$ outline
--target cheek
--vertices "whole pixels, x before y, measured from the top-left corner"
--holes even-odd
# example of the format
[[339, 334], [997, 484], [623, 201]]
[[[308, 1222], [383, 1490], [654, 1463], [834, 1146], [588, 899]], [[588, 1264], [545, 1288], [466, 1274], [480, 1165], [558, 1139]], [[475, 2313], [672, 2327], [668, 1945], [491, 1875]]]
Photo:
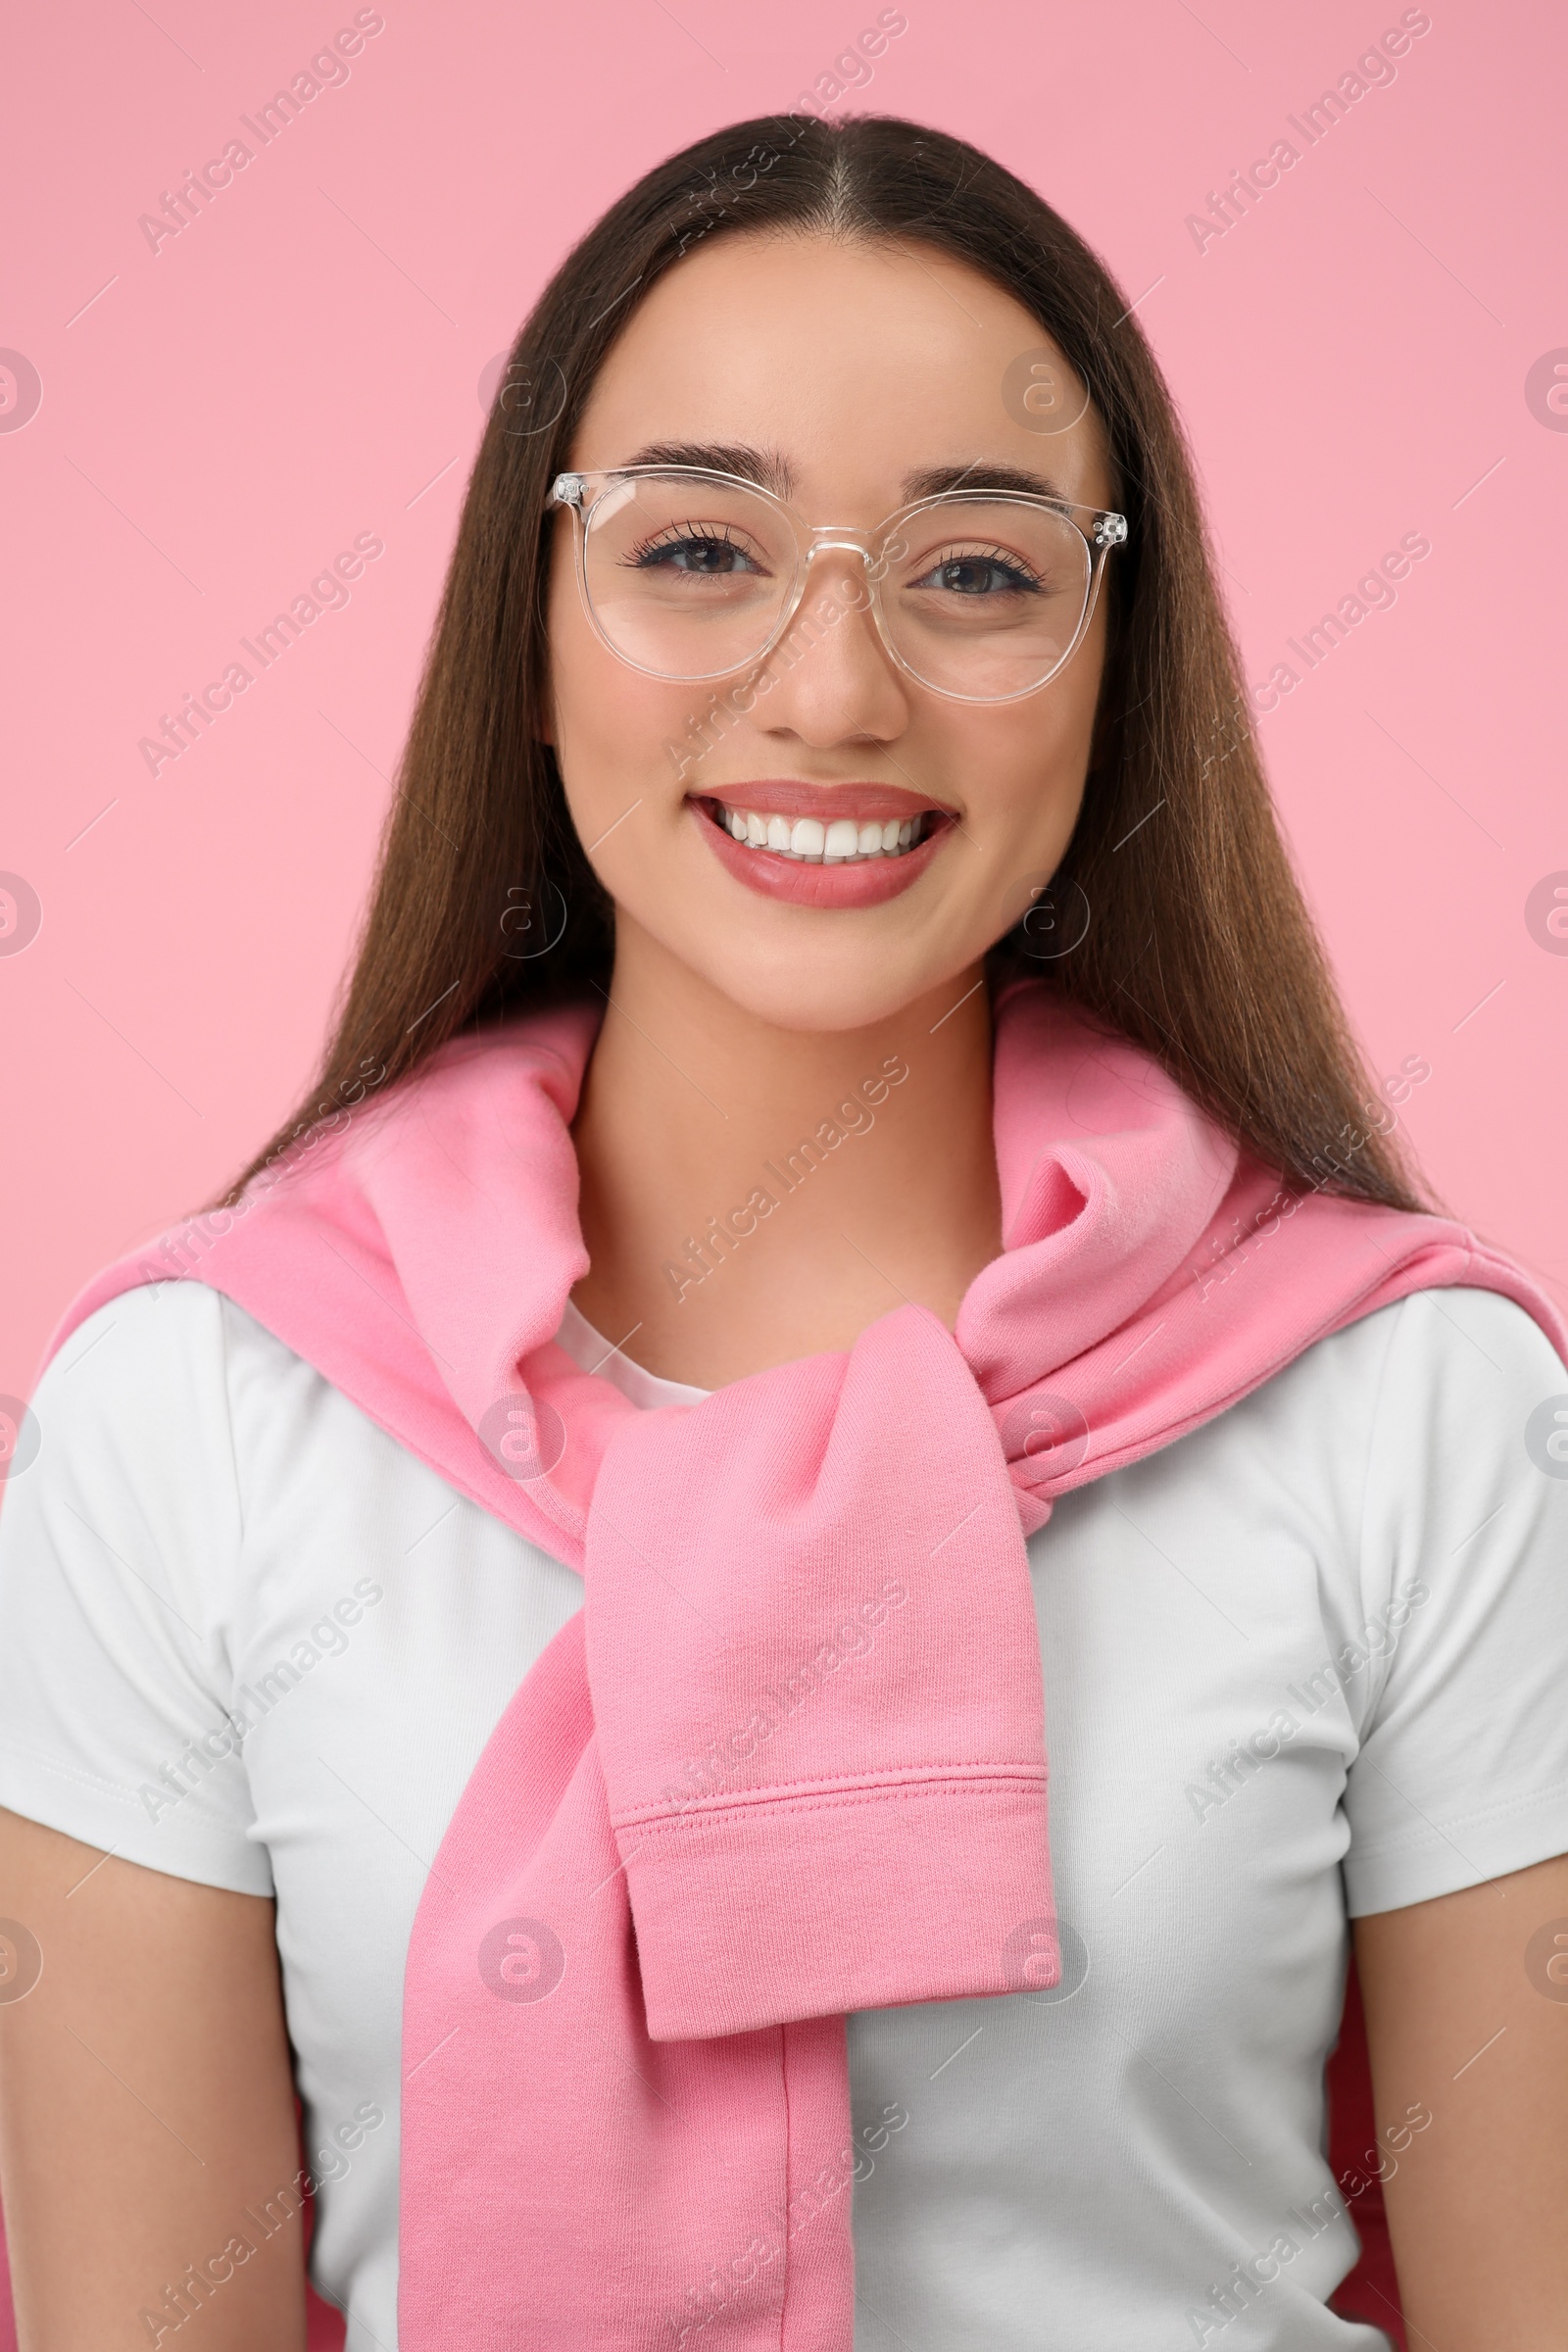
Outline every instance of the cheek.
[[640, 774], [651, 750], [657, 755], [662, 741], [656, 710], [664, 693], [608, 652], [582, 610], [574, 572], [560, 566], [552, 584], [549, 613], [551, 716], [555, 744], [569, 804], [594, 811], [617, 771], [624, 776], [629, 758]]
[[1093, 739], [1100, 667], [1093, 644], [1085, 643], [1062, 672], [1038, 694], [976, 718], [975, 739], [962, 758], [974, 814], [973, 830], [984, 828], [988, 840], [1019, 850], [1063, 848], [1080, 805]]
[[952, 910], [975, 953], [1009, 931], [1051, 880], [1068, 847], [1081, 808], [1092, 743], [1101, 665], [1097, 641], [1090, 639], [1042, 692], [989, 713], [961, 714], [955, 729], [950, 772], [964, 777], [969, 809], [964, 879]]
[[604, 884], [618, 898], [624, 885], [634, 889], [642, 858], [669, 827], [684, 818], [682, 806], [686, 792], [702, 788], [703, 763], [691, 756], [690, 723], [703, 712], [708, 688], [654, 680], [628, 666], [606, 648], [583, 612], [573, 569], [563, 565], [553, 577], [549, 604], [550, 684], [549, 729], [571, 819]]

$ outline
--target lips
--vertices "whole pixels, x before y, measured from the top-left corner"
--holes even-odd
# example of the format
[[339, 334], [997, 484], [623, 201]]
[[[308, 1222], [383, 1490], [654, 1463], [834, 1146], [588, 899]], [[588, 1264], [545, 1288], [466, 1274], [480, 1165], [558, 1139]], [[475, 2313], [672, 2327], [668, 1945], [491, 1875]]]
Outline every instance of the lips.
[[829, 787], [793, 779], [764, 779], [716, 787], [698, 797], [736, 810], [756, 809], [795, 817], [809, 816], [825, 823], [839, 817], [861, 822], [912, 819], [930, 809], [954, 817], [957, 808], [934, 797], [924, 798], [908, 789], [876, 783], [851, 781]]
[[897, 787], [862, 782], [821, 787], [794, 779], [769, 779], [716, 788], [686, 802], [710, 850], [734, 876], [761, 896], [802, 905], [849, 908], [867, 906], [901, 895], [924, 872], [954, 827], [957, 812], [948, 805]]

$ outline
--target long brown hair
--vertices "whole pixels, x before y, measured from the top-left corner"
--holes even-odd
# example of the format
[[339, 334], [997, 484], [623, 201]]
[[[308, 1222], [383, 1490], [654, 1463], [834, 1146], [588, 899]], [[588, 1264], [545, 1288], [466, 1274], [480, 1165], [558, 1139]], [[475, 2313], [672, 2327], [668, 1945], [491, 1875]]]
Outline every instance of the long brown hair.
[[1109, 638], [1095, 767], [1054, 890], [1064, 906], [1088, 904], [1089, 929], [1070, 953], [1044, 963], [1003, 941], [991, 968], [1042, 971], [1084, 1014], [1143, 1045], [1242, 1146], [1286, 1178], [1408, 1209], [1424, 1203], [1398, 1146], [1368, 1121], [1375, 1098], [1279, 835], [1253, 739], [1243, 670], [1220, 600], [1184, 434], [1156, 364], [1121, 290], [1081, 237], [1026, 185], [970, 144], [900, 118], [760, 117], [711, 133], [647, 172], [580, 240], [546, 286], [516, 340], [475, 461], [402, 762], [365, 927], [319, 1076], [304, 1102], [227, 1196], [317, 1120], [412, 1072], [442, 1041], [531, 1003], [609, 986], [614, 913], [570, 822], [554, 755], [531, 724], [546, 673], [547, 499], [604, 359], [638, 302], [698, 239], [750, 231], [914, 241], [938, 248], [999, 283], [1047, 331], [1092, 390], [1131, 534], [1108, 567]]

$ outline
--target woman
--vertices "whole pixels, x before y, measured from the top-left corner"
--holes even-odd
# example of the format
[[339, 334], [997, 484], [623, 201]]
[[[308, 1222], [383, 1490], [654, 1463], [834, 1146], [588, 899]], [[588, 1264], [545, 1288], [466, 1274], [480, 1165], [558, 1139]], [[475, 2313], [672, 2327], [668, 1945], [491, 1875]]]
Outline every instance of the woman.
[[[975, 149], [905, 122], [781, 120], [723, 130], [648, 173], [568, 257], [524, 327], [475, 466], [364, 944], [319, 1084], [224, 1208], [111, 1271], [80, 1303], [35, 1398], [40, 1445], [4, 1516], [5, 2186], [24, 2347], [303, 2344], [300, 2222], [352, 2347], [460, 2344], [1373, 2347], [1396, 2309], [1332, 2310], [1381, 2177], [1411, 2341], [1545, 2352], [1568, 2311], [1563, 2011], [1549, 1966], [1568, 1908], [1564, 1493], [1540, 1426], [1564, 1384], [1562, 1324], [1519, 1269], [1423, 1207], [1350, 1044], [1268, 810], [1179, 428], [1136, 320], [1097, 260], [1036, 196]], [[1326, 2163], [1323, 2086], [1353, 1928], [1377, 2095], [1359, 2171]]]

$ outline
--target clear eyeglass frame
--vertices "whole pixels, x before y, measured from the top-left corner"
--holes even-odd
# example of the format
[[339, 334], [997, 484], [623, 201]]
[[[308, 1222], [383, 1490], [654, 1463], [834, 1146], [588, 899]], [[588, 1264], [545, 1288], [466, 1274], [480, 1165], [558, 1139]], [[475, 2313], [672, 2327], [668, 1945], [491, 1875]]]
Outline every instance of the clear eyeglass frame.
[[[702, 683], [736, 674], [764, 661], [788, 633], [806, 597], [812, 561], [829, 550], [859, 555], [864, 563], [870, 609], [881, 646], [895, 665], [927, 689], [954, 701], [988, 705], [1020, 700], [1049, 684], [1072, 659], [1094, 616], [1106, 555], [1128, 538], [1128, 519], [1118, 512], [1022, 492], [954, 489], [900, 507], [871, 531], [836, 524], [811, 525], [790, 503], [752, 479], [710, 468], [658, 464], [559, 473], [552, 484], [547, 505], [569, 510], [575, 516], [578, 589], [584, 612], [601, 641], [628, 667], [667, 682]], [[594, 606], [588, 580], [587, 550], [594, 509], [607, 494], [641, 477], [663, 478], [682, 476], [747, 492], [766, 501], [788, 523], [796, 545], [796, 573], [767, 641], [741, 662], [694, 674], [655, 670], [626, 654], [608, 634]], [[886, 620], [880, 591], [886, 550], [902, 526], [932, 508], [976, 501], [1043, 510], [1067, 520], [1086, 542], [1089, 568], [1082, 614], [1066, 648], [1045, 676], [1006, 696], [965, 695], [923, 676], [901, 651]]]

